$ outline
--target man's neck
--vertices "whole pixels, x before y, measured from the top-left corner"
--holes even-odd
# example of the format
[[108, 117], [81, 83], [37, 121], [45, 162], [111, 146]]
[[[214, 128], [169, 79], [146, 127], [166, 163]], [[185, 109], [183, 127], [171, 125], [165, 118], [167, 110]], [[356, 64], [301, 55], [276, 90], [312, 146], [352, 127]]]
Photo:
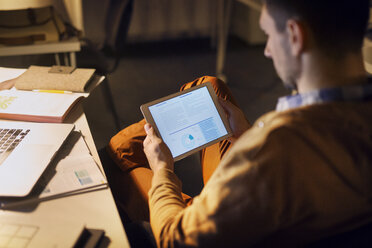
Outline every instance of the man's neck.
[[323, 56], [311, 55], [304, 55], [302, 62], [303, 62], [303, 69], [297, 85], [299, 93], [303, 93], [324, 88], [339, 87], [355, 84], [359, 84], [362, 82], [367, 80], [366, 72], [364, 68], [362, 53], [359, 54], [350, 54], [339, 60], [328, 59]]

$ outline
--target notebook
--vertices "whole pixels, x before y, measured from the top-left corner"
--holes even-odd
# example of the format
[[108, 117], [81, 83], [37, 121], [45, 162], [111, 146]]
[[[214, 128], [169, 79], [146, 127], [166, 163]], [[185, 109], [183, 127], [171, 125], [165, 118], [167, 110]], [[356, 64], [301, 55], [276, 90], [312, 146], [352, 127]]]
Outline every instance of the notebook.
[[31, 190], [70, 133], [74, 128], [74, 124], [61, 124], [20, 122], [0, 121], [0, 196], [15, 196], [19, 197], [28, 195]]

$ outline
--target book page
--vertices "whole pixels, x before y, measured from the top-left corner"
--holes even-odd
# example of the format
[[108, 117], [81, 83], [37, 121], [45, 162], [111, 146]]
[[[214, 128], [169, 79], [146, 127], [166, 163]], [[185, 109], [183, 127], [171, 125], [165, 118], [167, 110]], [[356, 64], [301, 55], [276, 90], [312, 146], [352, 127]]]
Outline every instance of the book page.
[[[1, 91], [0, 90], [0, 117], [6, 117], [2, 114], [9, 114], [29, 116], [59, 117], [62, 117], [70, 107], [77, 99], [82, 96], [78, 94], [76, 95], [72, 93], [68, 94], [49, 93], [39, 92], [26, 91], [14, 90], [5, 90]], [[24, 120], [28, 120], [26, 116]]]
[[17, 77], [24, 73], [27, 69], [12, 68], [0, 67], [0, 82], [1, 82], [16, 78]]

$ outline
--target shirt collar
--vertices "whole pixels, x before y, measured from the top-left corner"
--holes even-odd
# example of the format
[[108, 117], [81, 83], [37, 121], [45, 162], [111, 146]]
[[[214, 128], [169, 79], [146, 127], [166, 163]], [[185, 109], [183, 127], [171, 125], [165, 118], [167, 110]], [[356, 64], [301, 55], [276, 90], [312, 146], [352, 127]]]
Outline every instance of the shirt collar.
[[329, 88], [317, 90], [305, 93], [286, 96], [279, 98], [276, 108], [276, 111], [283, 111], [299, 107], [317, 104], [324, 103], [342, 101], [361, 101], [371, 99], [372, 95], [372, 80], [369, 80], [368, 84], [364, 83], [364, 84], [349, 86], [333, 88]]

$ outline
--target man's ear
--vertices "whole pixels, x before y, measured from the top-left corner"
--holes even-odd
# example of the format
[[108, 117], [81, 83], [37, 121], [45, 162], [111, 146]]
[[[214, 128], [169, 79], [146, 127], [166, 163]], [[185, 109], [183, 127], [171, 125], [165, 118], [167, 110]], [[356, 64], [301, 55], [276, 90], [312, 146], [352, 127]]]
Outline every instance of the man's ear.
[[301, 54], [305, 49], [306, 35], [306, 31], [304, 25], [300, 22], [296, 20], [290, 18], [287, 22], [287, 31], [289, 42], [291, 49], [292, 55], [297, 56]]

